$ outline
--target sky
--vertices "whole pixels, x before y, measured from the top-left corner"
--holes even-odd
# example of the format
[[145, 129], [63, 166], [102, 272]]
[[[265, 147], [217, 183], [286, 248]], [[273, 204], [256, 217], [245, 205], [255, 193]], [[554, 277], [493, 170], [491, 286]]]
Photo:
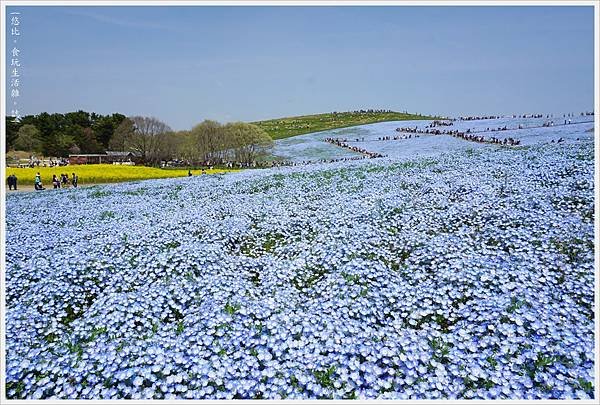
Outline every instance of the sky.
[[492, 114], [591, 112], [594, 107], [594, 12], [592, 6], [478, 7], [439, 6], [425, 7], [334, 7], [78, 6], [7, 6], [6, 45], [7, 83], [9, 89], [11, 39], [10, 12], [20, 12], [20, 94], [17, 100], [7, 91], [7, 114], [15, 100], [21, 115], [82, 110], [103, 114], [116, 113], [157, 117], [176, 130], [187, 129], [207, 118], [223, 122], [250, 121], [297, 115], [371, 108], [450, 116]]

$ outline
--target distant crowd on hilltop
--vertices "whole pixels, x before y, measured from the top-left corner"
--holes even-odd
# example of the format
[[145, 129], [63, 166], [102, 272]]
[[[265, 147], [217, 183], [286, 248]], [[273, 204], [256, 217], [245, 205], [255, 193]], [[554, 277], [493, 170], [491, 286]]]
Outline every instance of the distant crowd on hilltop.
[[[486, 120], [490, 119], [513, 118], [519, 118], [523, 119], [532, 118], [544, 118], [544, 114], [514, 114], [512, 115], [495, 115], [473, 116], [461, 116], [457, 119], [463, 121]], [[580, 112], [578, 116], [594, 116], [594, 111], [589, 112]], [[563, 118], [568, 117], [574, 117], [578, 114], [572, 113], [561, 114]], [[545, 114], [545, 118], [554, 118], [554, 114]]]
[[345, 112], [340, 112], [334, 111], [331, 113], [335, 115], [340, 114], [346, 114], [350, 113], [355, 114], [364, 114], [385, 113], [391, 113], [395, 112], [389, 109], [359, 109], [361, 110], [357, 110]]

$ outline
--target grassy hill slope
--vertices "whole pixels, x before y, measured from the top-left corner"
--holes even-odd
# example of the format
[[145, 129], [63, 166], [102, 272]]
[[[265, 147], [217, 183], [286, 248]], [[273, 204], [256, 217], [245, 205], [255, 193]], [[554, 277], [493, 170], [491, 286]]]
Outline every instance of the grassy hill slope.
[[377, 122], [428, 119], [436, 119], [437, 117], [389, 111], [377, 111], [368, 110], [364, 111], [340, 112], [281, 118], [254, 122], [252, 123], [262, 128], [274, 139], [281, 139], [304, 134], [326, 130], [368, 124]]

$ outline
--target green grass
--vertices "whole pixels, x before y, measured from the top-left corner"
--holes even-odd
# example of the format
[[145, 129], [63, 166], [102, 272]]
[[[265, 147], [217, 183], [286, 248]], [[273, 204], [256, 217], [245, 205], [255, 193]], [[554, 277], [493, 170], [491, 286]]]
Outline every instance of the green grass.
[[182, 333], [183, 333], [185, 327], [184, 326], [183, 321], [179, 321], [177, 325], [176, 334], [179, 335]]
[[314, 370], [313, 373], [317, 382], [324, 388], [334, 388], [333, 382], [334, 382], [333, 376], [336, 370], [336, 366], [332, 366], [327, 369]]
[[424, 120], [439, 119], [439, 117], [396, 112], [341, 112], [337, 113], [330, 113], [281, 118], [254, 122], [252, 123], [262, 128], [274, 139], [281, 139], [304, 134], [326, 130], [362, 125], [379, 122], [390, 121], [417, 120]]
[[241, 307], [241, 305], [237, 304], [232, 305], [228, 302], [227, 302], [224, 309], [225, 312], [230, 315], [234, 315], [237, 311], [238, 312]]

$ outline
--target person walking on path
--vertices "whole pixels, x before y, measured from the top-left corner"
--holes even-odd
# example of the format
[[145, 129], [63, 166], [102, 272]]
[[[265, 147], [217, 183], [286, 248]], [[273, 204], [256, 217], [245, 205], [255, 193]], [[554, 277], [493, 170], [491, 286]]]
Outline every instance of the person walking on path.
[[61, 187], [64, 188], [68, 187], [69, 182], [68, 181], [68, 175], [65, 173], [61, 173], [60, 177]]
[[74, 173], [72, 173], [72, 179], [71, 179], [73, 187], [76, 188], [77, 188], [78, 184], [78, 176]]
[[53, 188], [55, 189], [60, 188], [60, 182], [56, 175], [53, 175], [52, 184], [53, 182]]
[[45, 189], [42, 184], [41, 177], [40, 173], [38, 172], [35, 177], [34, 186], [36, 191], [37, 190], [43, 190]]

